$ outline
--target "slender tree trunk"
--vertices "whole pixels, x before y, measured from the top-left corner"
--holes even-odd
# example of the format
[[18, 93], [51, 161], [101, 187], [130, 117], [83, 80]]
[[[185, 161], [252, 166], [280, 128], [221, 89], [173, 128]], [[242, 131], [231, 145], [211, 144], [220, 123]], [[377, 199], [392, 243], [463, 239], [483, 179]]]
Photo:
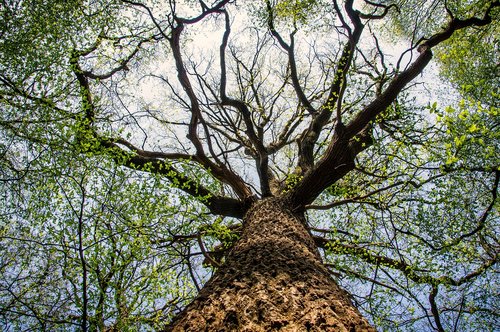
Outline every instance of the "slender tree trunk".
[[166, 331], [246, 331], [250, 332], [267, 331], [375, 331], [353, 306], [347, 293], [339, 287], [329, 274], [322, 262], [312, 237], [306, 226], [303, 215], [289, 211], [286, 200], [273, 198], [257, 202], [245, 216], [242, 236], [229, 253], [223, 266], [218, 269], [193, 302], [176, 318]]

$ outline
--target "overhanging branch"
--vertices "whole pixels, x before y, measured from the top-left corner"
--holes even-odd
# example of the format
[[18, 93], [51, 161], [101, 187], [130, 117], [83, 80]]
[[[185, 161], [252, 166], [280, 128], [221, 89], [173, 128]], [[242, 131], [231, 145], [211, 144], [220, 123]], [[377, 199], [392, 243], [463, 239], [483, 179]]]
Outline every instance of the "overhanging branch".
[[374, 253], [368, 249], [349, 243], [345, 243], [338, 240], [329, 240], [316, 236], [315, 241], [318, 246], [335, 254], [348, 255], [352, 255], [365, 262], [379, 266], [383, 266], [400, 271], [405, 276], [416, 283], [423, 284], [428, 284], [434, 286], [440, 285], [459, 286], [474, 279], [498, 262], [498, 260], [496, 256], [486, 261], [475, 270], [459, 279], [454, 279], [448, 276], [444, 276], [436, 277], [428, 275], [424, 275], [419, 269], [412, 265], [400, 260], [390, 258]]
[[[407, 69], [395, 76], [384, 91], [365, 107], [345, 127], [339, 125], [322, 157], [313, 168], [306, 172], [303, 178], [290, 194], [296, 209], [303, 209], [305, 205], [312, 203], [321, 192], [330, 186], [354, 168], [354, 157], [372, 144], [371, 135], [371, 125], [378, 115], [385, 111], [394, 101], [403, 88], [420, 74], [432, 59], [432, 53], [431, 48], [448, 39], [457, 30], [472, 26], [484, 26], [491, 22], [490, 12], [493, 8], [500, 6], [500, 2], [496, 1], [490, 4], [483, 19], [473, 18], [462, 20], [454, 18], [444, 30], [435, 34], [423, 42], [418, 48], [419, 56]], [[349, 11], [347, 5], [353, 2], [347, 1], [346, 8], [352, 20], [358, 13]], [[307, 134], [320, 134], [308, 129]], [[310, 160], [303, 165], [312, 165]], [[313, 139], [313, 144], [317, 141]]]
[[[197, 154], [193, 156], [176, 153], [162, 153], [142, 150], [136, 147], [131, 143], [123, 139], [109, 139], [99, 135], [93, 126], [95, 120], [96, 108], [94, 104], [90, 87], [89, 76], [80, 68], [79, 59], [82, 53], [75, 50], [71, 53], [70, 62], [71, 68], [76, 77], [80, 92], [81, 106], [83, 110], [83, 116], [79, 120], [75, 143], [80, 153], [95, 153], [107, 155], [119, 165], [147, 172], [164, 176], [176, 187], [198, 199], [209, 208], [212, 213], [235, 217], [242, 218], [245, 211], [243, 203], [235, 199], [217, 196], [196, 181], [184, 175], [175, 169], [169, 160], [184, 160], [188, 159], [196, 161], [213, 174], [216, 178], [232, 185], [244, 202], [250, 195], [250, 191], [238, 176], [226, 168], [219, 168], [197, 149]], [[187, 77], [186, 73], [181, 71], [180, 80], [185, 83], [185, 87], [190, 88], [189, 81], [182, 81]], [[192, 92], [190, 96], [191, 101], [197, 106], [197, 100]], [[196, 112], [191, 124], [197, 124]], [[120, 145], [125, 146], [129, 151], [123, 149]], [[182, 62], [179, 64], [183, 70]], [[201, 143], [194, 138], [195, 142]]]
[[108, 141], [101, 141], [102, 149], [98, 149], [92, 152], [105, 154], [109, 156], [119, 165], [149, 173], [161, 175], [169, 180], [173, 186], [196, 198], [206, 206], [214, 214], [233, 217], [241, 219], [246, 211], [245, 203], [237, 199], [215, 195], [208, 189], [195, 180], [183, 174], [174, 167], [170, 161], [150, 156], [140, 155], [135, 152], [127, 152], [123, 150], [114, 143]]

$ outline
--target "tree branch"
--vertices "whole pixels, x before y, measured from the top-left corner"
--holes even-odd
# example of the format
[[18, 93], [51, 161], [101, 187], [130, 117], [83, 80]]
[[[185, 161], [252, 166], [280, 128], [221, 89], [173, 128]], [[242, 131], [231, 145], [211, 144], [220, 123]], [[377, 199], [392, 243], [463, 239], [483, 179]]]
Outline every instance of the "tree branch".
[[237, 199], [219, 196], [214, 195], [210, 190], [191, 178], [184, 175], [175, 168], [171, 163], [157, 158], [162, 156], [156, 153], [148, 155], [140, 155], [134, 152], [126, 152], [119, 147], [114, 143], [104, 140], [100, 142], [103, 149], [96, 149], [91, 151], [108, 155], [119, 165], [134, 169], [164, 176], [177, 188], [200, 200], [200, 202], [207, 206], [211, 213], [225, 216], [229, 216], [242, 219], [246, 211], [248, 202], [243, 202]]
[[[197, 161], [206, 169], [212, 172], [216, 178], [231, 185], [243, 201], [247, 201], [252, 193], [240, 177], [225, 167], [219, 167], [209, 160], [203, 153], [201, 144], [196, 135], [194, 141], [201, 148], [194, 157], [183, 154], [171, 154], [147, 151], [141, 150], [124, 139], [112, 140], [99, 136], [92, 126], [95, 120], [95, 107], [93, 101], [88, 78], [82, 70], [78, 61], [81, 53], [73, 49], [70, 59], [71, 68], [75, 75], [80, 89], [80, 94], [84, 116], [80, 124], [79, 132], [76, 139], [80, 153], [94, 153], [107, 154], [119, 165], [164, 176], [172, 182], [174, 186], [197, 198], [209, 208], [212, 213], [242, 218], [245, 211], [244, 204], [235, 199], [213, 195], [210, 191], [192, 179], [183, 175], [163, 159], [182, 159], [187, 158]], [[185, 70], [180, 59], [180, 50], [177, 57], [180, 80], [188, 91], [189, 97], [194, 106], [196, 111], [190, 126], [191, 133], [196, 125], [199, 112], [199, 105], [190, 84]], [[129, 148], [131, 152], [124, 151], [117, 143]]]
[[500, 1], [492, 1], [489, 5], [485, 12], [484, 18], [479, 18], [473, 17], [463, 20], [453, 17], [446, 28], [441, 32], [435, 34], [429, 38], [423, 40], [419, 47], [420, 49], [431, 48], [450, 38], [455, 31], [468, 27], [473, 26], [484, 26], [489, 24], [493, 21], [490, 15], [493, 8], [500, 7]]
[[429, 295], [429, 302], [431, 306], [431, 311], [435, 321], [437, 329], [439, 332], [443, 332], [445, 331], [441, 323], [441, 321], [438, 308], [435, 300], [438, 293], [438, 286], [433, 286], [431, 291]]
[[[314, 148], [322, 130], [329, 121], [336, 110], [337, 122], [337, 129], [341, 129], [342, 125], [341, 112], [342, 97], [346, 87], [346, 82], [347, 74], [352, 63], [355, 48], [359, 41], [364, 27], [357, 13], [352, 9], [353, 1], [346, 1], [345, 7], [354, 26], [352, 30], [347, 23], [342, 19], [344, 28], [348, 31], [349, 37], [348, 43], [345, 45], [335, 71], [332, 84], [331, 84], [328, 97], [321, 107], [319, 113], [315, 114], [308, 128], [302, 134], [298, 142], [299, 146], [299, 155], [298, 166], [303, 175], [314, 167]], [[335, 0], [334, 5], [339, 16], [342, 17], [340, 10]]]
[[[180, 36], [184, 28], [184, 22], [192, 23], [197, 21], [177, 19], [177, 26], [172, 27], [172, 36], [169, 40], [175, 61], [178, 79], [188, 96], [190, 104], [191, 118], [189, 128], [188, 139], [194, 144], [196, 151], [195, 160], [199, 162], [204, 168], [208, 170], [219, 180], [230, 185], [242, 200], [252, 199], [253, 195], [250, 189], [240, 177], [225, 165], [216, 159], [216, 163], [210, 160], [205, 154], [203, 146], [197, 132], [197, 127], [202, 121], [202, 117], [200, 104], [191, 84], [183, 62], [180, 44]], [[209, 13], [205, 12], [203, 18]]]
[[[473, 18], [463, 20], [453, 19], [445, 30], [434, 35], [421, 44], [417, 49], [420, 53], [416, 60], [405, 70], [395, 76], [386, 89], [353, 118], [344, 130], [337, 130], [322, 158], [311, 170], [306, 173], [302, 181], [296, 186], [291, 194], [298, 210], [306, 205], [311, 203], [321, 192], [353, 169], [354, 165], [354, 157], [371, 145], [370, 123], [391, 104], [406, 85], [421, 74], [432, 58], [431, 47], [435, 46], [449, 38], [457, 30], [471, 26], [482, 26], [491, 22], [490, 11], [495, 7], [500, 6], [500, 1], [495, 1], [489, 6], [483, 19]], [[308, 133], [313, 137], [320, 134], [309, 128]], [[310, 159], [304, 165], [311, 165]], [[347, 1], [346, 7], [351, 2]], [[310, 142], [315, 142], [314, 138]]]
[[271, 196], [271, 192], [269, 183], [268, 154], [267, 150], [262, 141], [255, 131], [251, 113], [246, 104], [240, 100], [228, 97], [226, 91], [226, 84], [227, 78], [225, 54], [231, 29], [230, 24], [229, 17], [226, 11], [222, 11], [225, 16], [225, 30], [220, 47], [220, 66], [221, 70], [220, 89], [221, 106], [231, 106], [238, 110], [242, 116], [245, 124], [245, 132], [250, 141], [257, 152], [255, 159], [260, 182], [260, 188], [263, 197]]
[[316, 245], [335, 254], [352, 255], [368, 263], [376, 265], [384, 266], [389, 268], [398, 270], [415, 283], [423, 284], [427, 284], [435, 286], [440, 285], [459, 286], [472, 280], [497, 263], [497, 257], [487, 260], [474, 271], [459, 279], [454, 279], [448, 276], [435, 277], [428, 275], [421, 275], [417, 268], [403, 261], [386, 257], [381, 255], [376, 254], [365, 248], [359, 247], [351, 243], [344, 243], [339, 240], [329, 240], [316, 236], [315, 239]]
[[298, 30], [294, 30], [290, 35], [290, 44], [287, 44], [281, 36], [276, 30], [274, 23], [274, 12], [270, 1], [266, 1], [266, 6], [268, 18], [267, 21], [268, 27], [271, 34], [278, 42], [281, 47], [285, 50], [288, 56], [288, 65], [290, 69], [290, 75], [292, 80], [292, 84], [299, 101], [305, 108], [310, 114], [315, 114], [316, 110], [311, 104], [309, 100], [305, 94], [302, 88], [298, 77], [297, 66], [295, 57], [294, 44], [294, 36], [297, 31]]

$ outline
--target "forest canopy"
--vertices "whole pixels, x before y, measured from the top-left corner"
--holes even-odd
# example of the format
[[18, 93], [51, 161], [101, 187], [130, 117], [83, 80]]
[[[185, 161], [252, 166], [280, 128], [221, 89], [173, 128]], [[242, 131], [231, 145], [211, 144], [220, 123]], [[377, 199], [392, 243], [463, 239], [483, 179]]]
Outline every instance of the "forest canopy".
[[494, 331], [500, 329], [498, 263], [500, 223], [498, 192], [500, 176], [500, 1], [483, 0], [369, 0], [261, 0], [257, 1], [131, 0], [4, 0], [0, 5], [0, 327], [5, 331], [163, 331], [195, 299], [209, 279], [230, 262], [229, 255], [244, 232], [247, 212], [264, 199], [284, 198], [290, 211], [304, 216], [308, 231], [331, 278], [350, 294], [350, 300], [368, 322], [380, 331]]

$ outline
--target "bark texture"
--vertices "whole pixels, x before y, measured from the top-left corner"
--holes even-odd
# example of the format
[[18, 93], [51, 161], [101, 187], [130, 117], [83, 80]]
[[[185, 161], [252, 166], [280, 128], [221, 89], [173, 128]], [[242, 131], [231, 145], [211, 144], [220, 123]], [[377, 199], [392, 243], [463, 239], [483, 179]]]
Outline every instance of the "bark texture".
[[250, 332], [269, 331], [375, 331], [353, 306], [347, 293], [338, 287], [323, 265], [302, 213], [295, 213], [288, 208], [287, 200], [270, 198], [254, 204], [245, 216], [242, 236], [229, 253], [223, 266], [219, 268], [197, 297], [173, 322], [165, 331], [246, 331]]

